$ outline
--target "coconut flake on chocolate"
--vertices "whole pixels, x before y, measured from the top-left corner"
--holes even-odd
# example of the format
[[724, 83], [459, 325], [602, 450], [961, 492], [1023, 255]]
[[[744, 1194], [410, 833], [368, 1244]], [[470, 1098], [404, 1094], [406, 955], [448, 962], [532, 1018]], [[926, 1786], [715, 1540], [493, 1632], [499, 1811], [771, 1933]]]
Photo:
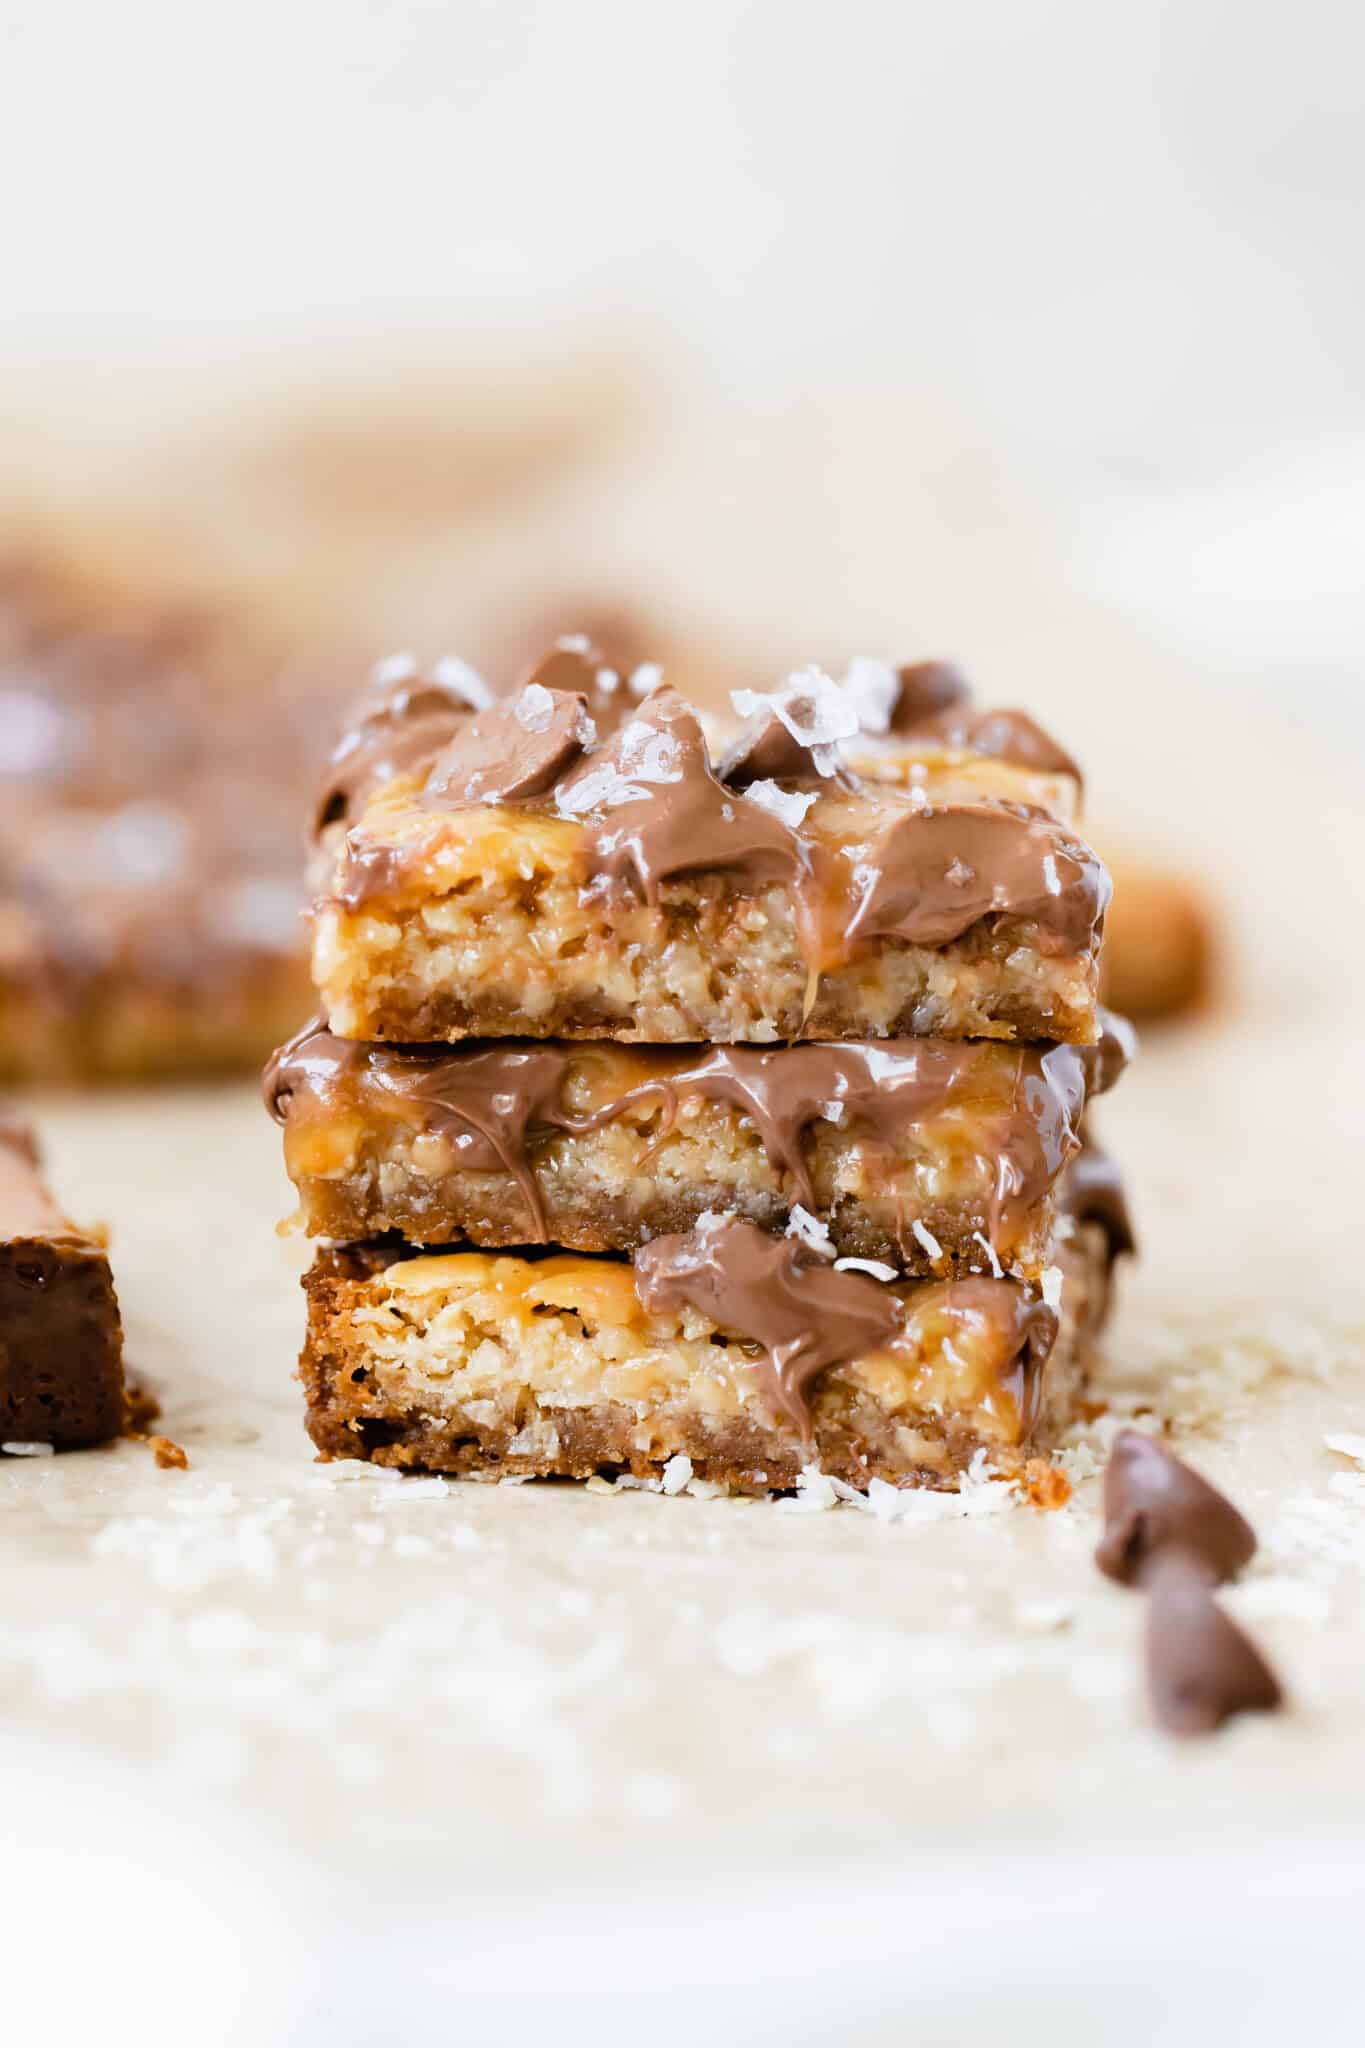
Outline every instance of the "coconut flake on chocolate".
[[551, 690], [533, 681], [510, 699], [476, 715], [461, 728], [434, 763], [424, 789], [428, 801], [453, 806], [523, 801], [547, 794], [596, 737], [583, 694]]

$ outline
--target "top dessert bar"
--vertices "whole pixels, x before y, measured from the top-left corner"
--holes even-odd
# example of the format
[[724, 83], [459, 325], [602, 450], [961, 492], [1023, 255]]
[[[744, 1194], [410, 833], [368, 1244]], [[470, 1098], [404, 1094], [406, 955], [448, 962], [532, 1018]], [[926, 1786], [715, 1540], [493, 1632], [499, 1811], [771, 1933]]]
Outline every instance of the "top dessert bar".
[[1075, 789], [1074, 771], [1036, 729], [965, 718], [957, 728], [889, 742], [880, 769], [859, 773], [840, 750], [850, 740], [865, 769], [876, 750], [855, 688], [805, 670], [772, 696], [737, 691], [735, 708], [749, 723], [715, 764], [697, 714], [649, 668], [624, 680], [600, 667], [585, 644], [561, 643], [513, 696], [493, 704], [468, 671], [388, 677], [338, 751], [318, 817], [312, 967], [331, 1030], [342, 1037], [405, 1043], [506, 1036], [729, 1043], [920, 1035], [1097, 1042], [1097, 964], [1110, 883], [1100, 861], [1040, 799]]

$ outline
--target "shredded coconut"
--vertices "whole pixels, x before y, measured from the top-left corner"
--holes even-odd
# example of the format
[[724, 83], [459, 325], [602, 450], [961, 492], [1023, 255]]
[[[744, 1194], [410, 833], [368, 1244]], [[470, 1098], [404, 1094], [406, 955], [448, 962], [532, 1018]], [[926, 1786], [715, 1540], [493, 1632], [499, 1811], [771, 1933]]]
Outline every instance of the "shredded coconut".
[[842, 1257], [835, 1260], [835, 1271], [858, 1271], [866, 1273], [880, 1281], [889, 1282], [897, 1278], [896, 1268], [884, 1262], [856, 1257]]
[[973, 1232], [974, 1240], [979, 1243], [987, 1255], [993, 1277], [999, 1279], [1004, 1278], [1004, 1272], [993, 1246], [980, 1230]]
[[680, 1495], [688, 1486], [693, 1476], [692, 1460], [685, 1454], [679, 1453], [670, 1457], [661, 1470], [661, 1489], [665, 1495]]
[[1365, 1436], [1346, 1433], [1327, 1434], [1323, 1439], [1325, 1446], [1330, 1450], [1350, 1460], [1357, 1465], [1365, 1467]]
[[776, 781], [765, 779], [752, 782], [743, 793], [744, 797], [775, 816], [792, 830], [799, 828], [809, 810], [817, 800], [814, 793], [785, 792]]
[[40, 1458], [54, 1456], [54, 1447], [51, 1443], [14, 1440], [0, 1443], [0, 1453], [11, 1456]]
[[931, 1259], [937, 1262], [943, 1258], [943, 1249], [940, 1243], [920, 1220], [916, 1219], [911, 1226], [912, 1234], [921, 1247]]
[[1055, 1311], [1060, 1309], [1062, 1297], [1063, 1277], [1061, 1268], [1054, 1265], [1044, 1269], [1040, 1277], [1040, 1288], [1044, 1304]]
[[816, 1217], [801, 1205], [796, 1203], [792, 1209], [785, 1235], [796, 1239], [818, 1254], [834, 1258], [835, 1249], [827, 1227]]

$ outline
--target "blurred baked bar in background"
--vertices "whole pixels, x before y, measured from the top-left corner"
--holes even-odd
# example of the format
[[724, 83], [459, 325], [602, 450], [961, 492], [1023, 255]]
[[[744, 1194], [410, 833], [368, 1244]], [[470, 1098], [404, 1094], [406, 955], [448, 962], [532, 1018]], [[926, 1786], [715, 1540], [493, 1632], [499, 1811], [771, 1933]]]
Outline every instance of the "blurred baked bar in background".
[[160, 597], [108, 573], [34, 555], [12, 555], [0, 568], [0, 1071], [6, 1080], [127, 1077], [247, 1066], [304, 1002], [297, 802], [317, 768], [321, 676], [294, 667], [286, 650], [239, 615]]
[[1105, 843], [1105, 855], [1114, 886], [1102, 965], [1102, 983], [1108, 1003], [1137, 1021], [1148, 1024], [1187, 1014], [1210, 999], [1216, 965], [1214, 913], [1198, 884], [1174, 868], [1160, 865], [1129, 846], [1116, 852]]

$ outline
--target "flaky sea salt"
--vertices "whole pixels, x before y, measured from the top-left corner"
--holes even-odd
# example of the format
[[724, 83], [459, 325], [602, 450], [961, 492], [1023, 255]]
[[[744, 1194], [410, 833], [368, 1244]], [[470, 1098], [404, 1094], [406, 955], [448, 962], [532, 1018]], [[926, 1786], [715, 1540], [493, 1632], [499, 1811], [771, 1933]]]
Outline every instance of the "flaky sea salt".
[[743, 797], [775, 816], [792, 830], [799, 828], [809, 810], [817, 800], [814, 793], [785, 792], [776, 781], [764, 779], [753, 782], [743, 792]]
[[842, 681], [842, 688], [853, 704], [861, 729], [866, 733], [883, 734], [888, 731], [892, 714], [900, 692], [899, 677], [889, 664], [864, 656], [851, 659]]
[[1044, 1269], [1040, 1277], [1040, 1289], [1045, 1305], [1055, 1311], [1060, 1309], [1062, 1297], [1063, 1277], [1060, 1267], [1053, 1265]]
[[519, 724], [528, 732], [541, 733], [548, 729], [554, 711], [554, 700], [548, 689], [537, 683], [528, 683], [514, 702], [514, 713]]
[[659, 687], [663, 680], [663, 669], [658, 663], [648, 662], [638, 665], [628, 678], [628, 688], [633, 696], [643, 699]]

